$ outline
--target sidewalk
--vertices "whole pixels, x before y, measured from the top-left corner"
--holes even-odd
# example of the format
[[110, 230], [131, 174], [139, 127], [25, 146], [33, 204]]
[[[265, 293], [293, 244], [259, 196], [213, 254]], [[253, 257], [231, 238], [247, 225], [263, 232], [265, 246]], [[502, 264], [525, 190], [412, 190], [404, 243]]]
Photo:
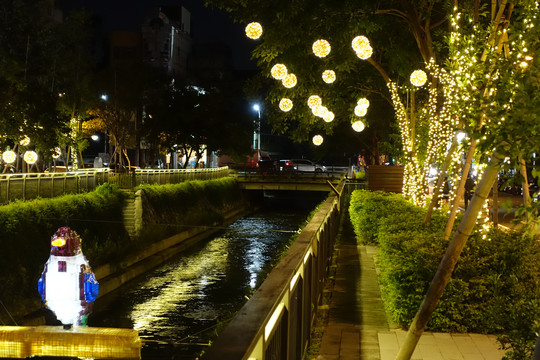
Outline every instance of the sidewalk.
[[[383, 305], [378, 284], [374, 259], [377, 249], [373, 246], [357, 245], [354, 236], [343, 236], [342, 241], [338, 248], [337, 267], [334, 286], [330, 306], [329, 321], [324, 331], [318, 360], [394, 360], [399, 348], [405, 337], [406, 331], [397, 329], [395, 325], [388, 321]], [[499, 349], [495, 336], [476, 334], [461, 334], [431, 333], [425, 332], [421, 338], [412, 359], [419, 360], [499, 360], [505, 353]]]

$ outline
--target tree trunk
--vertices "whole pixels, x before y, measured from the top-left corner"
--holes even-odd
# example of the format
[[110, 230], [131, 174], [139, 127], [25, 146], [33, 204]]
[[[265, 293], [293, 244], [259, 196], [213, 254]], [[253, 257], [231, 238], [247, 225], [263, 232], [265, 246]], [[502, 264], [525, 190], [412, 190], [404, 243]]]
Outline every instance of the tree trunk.
[[435, 186], [431, 201], [427, 211], [424, 223], [426, 225], [430, 222], [433, 211], [438, 200], [439, 195], [441, 191], [443, 181], [446, 175], [447, 170], [451, 161], [453, 153], [457, 146], [457, 138], [458, 137], [454, 136], [450, 147], [447, 153], [443, 167], [439, 175], [436, 186]]
[[497, 153], [495, 153], [485, 170], [481, 180], [477, 185], [476, 190], [461, 222], [449, 245], [434, 277], [419, 309], [409, 329], [404, 342], [395, 360], [408, 360], [410, 359], [421, 336], [433, 312], [451, 275], [463, 249], [476, 223], [476, 218], [489, 194], [492, 185], [500, 169], [500, 165], [504, 157]]
[[493, 195], [492, 199], [493, 203], [492, 202], [493, 226], [497, 229], [499, 224], [498, 212], [499, 208], [498, 191], [498, 177], [497, 177], [494, 182], [492, 190], [493, 191]]
[[520, 172], [523, 178], [522, 183], [522, 188], [523, 202], [525, 206], [527, 206], [530, 200], [530, 195], [529, 191], [528, 178], [526, 167], [526, 164], [524, 160], [521, 156], [519, 156], [520, 170]]

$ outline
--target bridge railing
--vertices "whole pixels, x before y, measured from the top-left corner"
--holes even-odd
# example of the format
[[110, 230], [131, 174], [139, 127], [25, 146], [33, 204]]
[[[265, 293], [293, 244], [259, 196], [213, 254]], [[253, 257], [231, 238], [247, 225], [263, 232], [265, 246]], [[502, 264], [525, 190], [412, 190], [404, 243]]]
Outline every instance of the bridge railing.
[[[259, 288], [226, 327], [202, 358], [209, 359], [303, 359], [309, 344], [311, 329], [321, 297], [333, 251], [333, 244], [339, 228], [340, 212], [345, 197], [331, 194], [306, 226], [281, 260]], [[344, 185], [342, 182], [338, 188], [338, 193], [343, 194]]]
[[26, 173], [0, 174], [0, 204], [6, 204], [11, 201], [20, 200], [29, 200], [41, 197], [53, 197], [71, 193], [78, 193], [91, 191], [103, 183], [112, 183], [117, 184], [122, 188], [132, 188], [144, 183], [153, 184], [166, 184], [177, 183], [189, 180], [208, 180], [228, 176], [228, 167], [220, 168], [186, 169], [140, 169], [127, 173], [117, 173], [107, 168], [48, 173]]

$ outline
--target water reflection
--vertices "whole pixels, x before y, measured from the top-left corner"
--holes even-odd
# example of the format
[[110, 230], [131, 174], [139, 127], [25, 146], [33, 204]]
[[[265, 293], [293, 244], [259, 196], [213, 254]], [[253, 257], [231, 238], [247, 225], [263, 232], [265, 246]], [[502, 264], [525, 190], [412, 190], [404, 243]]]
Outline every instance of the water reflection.
[[308, 209], [294, 211], [265, 211], [240, 219], [211, 239], [182, 254], [170, 262], [143, 276], [140, 280], [131, 282], [102, 301], [98, 300], [89, 321], [89, 326], [132, 327], [138, 331], [143, 343], [142, 358], [177, 358], [194, 359], [207, 345], [215, 335], [215, 329], [227, 322], [242, 305], [253, 291], [262, 281], [269, 264], [277, 255], [278, 250], [287, 242], [308, 214]]

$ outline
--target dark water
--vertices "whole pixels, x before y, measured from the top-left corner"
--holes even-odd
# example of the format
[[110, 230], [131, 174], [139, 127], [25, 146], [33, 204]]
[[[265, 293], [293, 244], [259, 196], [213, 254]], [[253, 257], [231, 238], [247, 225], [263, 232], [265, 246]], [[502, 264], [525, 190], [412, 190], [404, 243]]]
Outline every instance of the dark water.
[[215, 335], [247, 300], [250, 295], [262, 281], [273, 260], [305, 220], [310, 211], [323, 198], [319, 197], [316, 201], [285, 203], [242, 218], [218, 233], [211, 238], [156, 269], [133, 281], [95, 304], [94, 311], [89, 320], [89, 326], [135, 328], [143, 341], [142, 359], [194, 359], [204, 350]]

